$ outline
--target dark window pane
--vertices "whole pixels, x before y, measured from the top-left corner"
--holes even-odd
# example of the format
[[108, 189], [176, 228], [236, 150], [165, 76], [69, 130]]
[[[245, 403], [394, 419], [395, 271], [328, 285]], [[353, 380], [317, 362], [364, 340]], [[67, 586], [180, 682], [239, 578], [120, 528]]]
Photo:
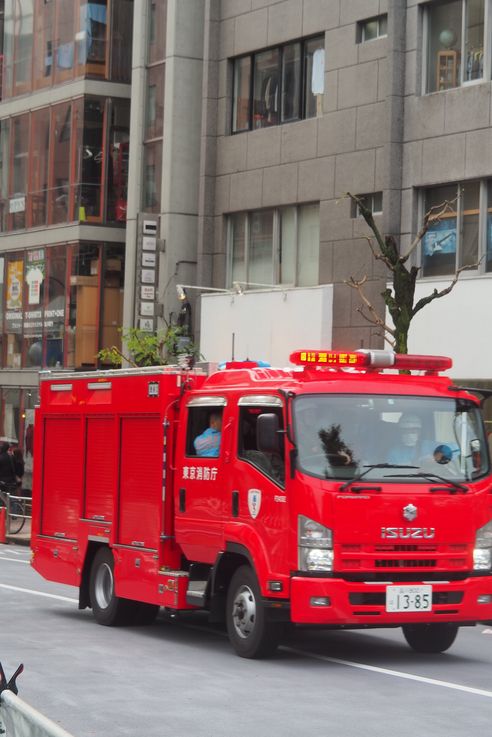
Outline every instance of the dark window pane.
[[165, 65], [161, 64], [147, 69], [147, 93], [146, 116], [145, 139], [149, 139], [162, 137], [163, 133], [164, 99]]
[[282, 65], [282, 121], [289, 121], [298, 119], [300, 115], [300, 97], [301, 75], [301, 43], [297, 43], [286, 46], [283, 50]]
[[45, 347], [45, 359], [44, 364], [49, 367], [58, 367], [64, 365], [65, 316], [66, 292], [66, 254], [67, 250], [66, 245], [46, 248], [47, 258], [46, 286], [44, 297], [44, 310], [43, 331]]
[[70, 190], [70, 169], [72, 108], [70, 104], [57, 105], [53, 110], [52, 141], [51, 151], [53, 180], [50, 187], [51, 202], [50, 207], [50, 222], [55, 223], [67, 222], [69, 216]]
[[29, 135], [29, 114], [12, 119], [12, 145], [13, 149], [12, 168], [10, 175], [10, 196], [9, 203], [10, 225], [11, 229], [26, 228], [26, 207]]
[[80, 207], [80, 219], [94, 220], [101, 219], [101, 202], [103, 161], [104, 157], [103, 144], [104, 114], [104, 102], [98, 99], [86, 99], [84, 107], [84, 132], [82, 150], [82, 169]]
[[30, 203], [31, 225], [36, 226], [45, 225], [47, 220], [48, 188], [48, 172], [50, 129], [50, 108], [45, 108], [33, 113], [31, 125], [32, 133], [31, 168], [30, 197]]
[[487, 225], [486, 223], [487, 230], [486, 239], [487, 237], [486, 256], [486, 271], [492, 271], [492, 182], [490, 179], [487, 184]]
[[485, 4], [484, 0], [467, 0], [466, 7], [465, 32], [465, 63], [466, 65], [464, 79], [468, 81], [482, 78], [484, 69], [483, 65], [484, 47], [484, 16]]
[[75, 51], [74, 47], [75, 29], [75, 15], [76, 3], [63, 0], [57, 0], [56, 7], [56, 26], [54, 50], [55, 78], [55, 83], [60, 82], [73, 77], [74, 73], [74, 57]]
[[49, 86], [52, 81], [53, 59], [54, 3], [50, 2], [47, 3], [43, 0], [36, 0], [34, 24], [34, 56], [33, 73], [34, 87], [39, 88]]
[[160, 211], [161, 189], [162, 163], [162, 141], [150, 143], [144, 145], [144, 165], [143, 198], [143, 207], [146, 212], [153, 213], [157, 213]]
[[111, 113], [109, 164], [108, 189], [108, 210], [107, 217], [109, 221], [122, 223], [126, 222], [129, 150], [130, 103], [125, 100], [112, 100]]
[[266, 127], [277, 124], [279, 120], [279, 65], [280, 55], [278, 49], [273, 49], [254, 56], [254, 89], [253, 112], [253, 128], [259, 128]]
[[164, 60], [166, 52], [166, 36], [167, 14], [167, 0], [149, 0], [150, 4], [150, 14], [149, 23], [150, 23], [149, 34], [148, 63], [150, 64]]
[[231, 255], [231, 264], [232, 282], [246, 282], [246, 214], [238, 214], [230, 217], [232, 254]]
[[133, 26], [133, 0], [119, 0], [119, 3], [112, 3], [111, 61], [111, 72], [110, 76], [113, 81], [124, 82], [130, 82], [131, 78], [131, 55], [128, 50], [132, 48]]
[[251, 57], [244, 58], [235, 60], [234, 67], [233, 117], [233, 121], [232, 128], [233, 132], [248, 130], [249, 126], [250, 112], [250, 89], [251, 67]]

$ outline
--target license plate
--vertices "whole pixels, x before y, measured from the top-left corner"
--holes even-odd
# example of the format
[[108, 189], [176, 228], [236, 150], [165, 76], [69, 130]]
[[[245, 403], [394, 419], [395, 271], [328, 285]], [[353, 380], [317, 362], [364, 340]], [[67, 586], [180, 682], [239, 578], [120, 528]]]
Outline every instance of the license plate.
[[432, 585], [419, 585], [417, 586], [386, 586], [386, 612], [409, 612], [432, 611]]

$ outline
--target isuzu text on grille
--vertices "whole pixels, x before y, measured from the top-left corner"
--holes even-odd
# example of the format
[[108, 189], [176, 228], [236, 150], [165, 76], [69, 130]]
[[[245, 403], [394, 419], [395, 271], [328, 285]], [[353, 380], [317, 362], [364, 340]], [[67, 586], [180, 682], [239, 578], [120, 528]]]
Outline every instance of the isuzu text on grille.
[[388, 539], [406, 539], [410, 538], [425, 539], [430, 539], [435, 537], [435, 528], [421, 527], [381, 527], [381, 537]]

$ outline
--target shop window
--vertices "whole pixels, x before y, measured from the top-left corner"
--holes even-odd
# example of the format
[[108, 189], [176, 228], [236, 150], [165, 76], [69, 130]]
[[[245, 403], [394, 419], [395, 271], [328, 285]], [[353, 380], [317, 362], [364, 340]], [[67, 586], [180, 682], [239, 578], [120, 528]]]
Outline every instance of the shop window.
[[107, 187], [107, 220], [111, 222], [125, 223], [127, 212], [127, 198], [129, 155], [130, 103], [125, 100], [112, 100], [110, 106], [109, 149]]
[[379, 16], [361, 21], [357, 24], [357, 43], [362, 43], [387, 36], [387, 15], [384, 14]]
[[228, 239], [229, 283], [237, 282], [242, 286], [249, 287], [281, 284], [303, 286], [310, 286], [318, 284], [319, 262], [319, 204], [305, 205], [240, 213], [230, 216], [228, 220]]
[[10, 134], [11, 122], [9, 119], [0, 121], [0, 228], [3, 233], [8, 227], [8, 217], [9, 183], [10, 161]]
[[110, 348], [121, 344], [120, 330], [123, 323], [123, 318], [124, 258], [121, 246], [108, 246], [105, 251], [102, 266], [103, 270], [102, 289], [102, 311], [100, 348]]
[[483, 0], [452, 0], [448, 2], [428, 4], [425, 17], [428, 41], [427, 58], [427, 92], [446, 90], [471, 82], [483, 79], [486, 72], [484, 66], [486, 12], [490, 5]]
[[[257, 437], [257, 426], [259, 415], [266, 413], [276, 414], [279, 421], [279, 428], [283, 429], [283, 420], [282, 409], [278, 406], [266, 407], [262, 405], [240, 406], [239, 418], [238, 458], [245, 461], [255, 467], [259, 471], [280, 485], [284, 485], [285, 473], [285, 468], [283, 442], [283, 435], [279, 433], [278, 446], [277, 452], [263, 452], [258, 448]], [[277, 404], [281, 404], [280, 399]]]
[[104, 156], [103, 145], [104, 120], [105, 114], [103, 100], [87, 98], [84, 103], [84, 118], [81, 163], [81, 173], [79, 214], [80, 220], [100, 221], [102, 214], [102, 181]]
[[0, 435], [13, 443], [17, 444], [21, 436], [20, 432], [21, 418], [21, 388], [4, 388], [0, 389], [1, 402], [0, 425]]
[[23, 305], [24, 273], [24, 265], [23, 254], [12, 253], [7, 256], [5, 264], [5, 277], [6, 281], [5, 294], [5, 310], [4, 331], [6, 335], [5, 356], [4, 365], [8, 368], [20, 369], [22, 364]]
[[36, 0], [35, 4], [33, 50], [33, 77], [35, 89], [43, 88], [52, 84], [53, 63], [53, 43], [54, 21], [54, 2], [45, 2], [45, 0]]
[[31, 89], [32, 59], [34, 2], [31, 0], [22, 0], [22, 2], [15, 3], [15, 17], [14, 26], [15, 30], [14, 43], [13, 76], [13, 86], [15, 95], [28, 93]]
[[[476, 265], [479, 259], [480, 209], [480, 181], [462, 183], [438, 187], [426, 190], [424, 198], [424, 212], [431, 215], [430, 226], [422, 241], [422, 276], [436, 276], [453, 274], [458, 267]], [[431, 222], [434, 215], [435, 222]]]
[[234, 60], [233, 80], [232, 127], [233, 133], [257, 129], [305, 118], [315, 117], [322, 114], [322, 104], [324, 89], [324, 36], [301, 41], [242, 57]]
[[71, 164], [72, 114], [72, 106], [69, 102], [53, 107], [53, 114], [51, 136], [51, 168], [50, 199], [49, 222], [55, 224], [69, 221], [70, 204], [73, 193], [70, 186]]
[[54, 79], [56, 84], [71, 78], [74, 76], [75, 56], [75, 13], [78, 2], [65, 2], [62, 0], [57, 0], [56, 4], [55, 33], [55, 41], [53, 51], [53, 58], [55, 74]]

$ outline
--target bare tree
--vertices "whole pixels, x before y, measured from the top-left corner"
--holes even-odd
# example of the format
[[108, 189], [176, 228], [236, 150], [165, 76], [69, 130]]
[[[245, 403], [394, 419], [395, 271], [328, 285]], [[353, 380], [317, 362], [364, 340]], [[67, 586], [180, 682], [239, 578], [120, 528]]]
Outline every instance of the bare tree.
[[354, 277], [344, 280], [346, 284], [357, 291], [363, 305], [357, 308], [362, 317], [377, 328], [377, 334], [382, 336], [398, 353], [408, 353], [408, 335], [412, 320], [419, 311], [436, 299], [443, 297], [451, 292], [463, 271], [477, 268], [480, 262], [464, 265], [456, 270], [449, 285], [441, 290], [435, 289], [428, 295], [415, 302], [415, 285], [421, 267], [408, 264], [410, 258], [422, 241], [429, 228], [440, 221], [448, 214], [452, 212], [456, 202], [445, 201], [431, 208], [425, 215], [423, 225], [406, 251], [401, 253], [395, 238], [391, 235], [382, 235], [374, 220], [373, 215], [362, 199], [350, 193], [346, 194], [356, 205], [373, 235], [365, 236], [374, 258], [384, 263], [389, 272], [392, 286], [385, 289], [381, 295], [392, 319], [393, 327], [388, 324], [365, 294], [364, 287], [367, 281], [367, 275], [358, 281]]

